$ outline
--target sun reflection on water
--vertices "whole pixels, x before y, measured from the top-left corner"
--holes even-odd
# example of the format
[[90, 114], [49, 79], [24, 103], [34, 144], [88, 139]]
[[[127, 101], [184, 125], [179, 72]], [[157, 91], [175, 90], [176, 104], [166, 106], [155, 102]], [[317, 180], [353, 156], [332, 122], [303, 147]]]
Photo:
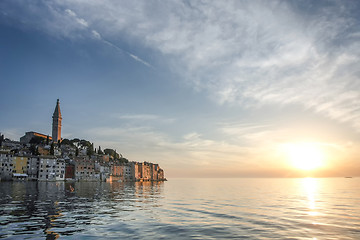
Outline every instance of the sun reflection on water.
[[302, 185], [305, 193], [306, 193], [308, 201], [308, 215], [315, 216], [316, 216], [320, 213], [317, 210], [316, 203], [316, 199], [315, 197], [318, 190], [318, 180], [314, 178], [305, 178], [303, 179], [302, 180]]

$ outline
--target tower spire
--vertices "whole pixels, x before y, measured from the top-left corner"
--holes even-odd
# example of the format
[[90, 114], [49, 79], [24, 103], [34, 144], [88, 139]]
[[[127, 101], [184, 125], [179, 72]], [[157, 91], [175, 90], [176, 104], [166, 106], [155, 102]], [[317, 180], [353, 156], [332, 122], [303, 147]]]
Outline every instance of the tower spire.
[[60, 139], [61, 142], [61, 124], [62, 118], [60, 108], [60, 103], [58, 98], [57, 101], [56, 105], [52, 118], [53, 118], [52, 131], [52, 138], [53, 142], [57, 143]]

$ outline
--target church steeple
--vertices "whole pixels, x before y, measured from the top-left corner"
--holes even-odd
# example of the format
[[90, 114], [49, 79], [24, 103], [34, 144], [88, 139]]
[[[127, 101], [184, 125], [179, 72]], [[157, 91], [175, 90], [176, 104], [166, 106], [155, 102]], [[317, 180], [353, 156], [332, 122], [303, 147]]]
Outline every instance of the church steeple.
[[61, 123], [62, 119], [61, 115], [59, 99], [57, 99], [57, 103], [55, 108], [54, 113], [52, 117], [53, 118], [52, 131], [52, 138], [53, 142], [57, 143], [60, 139], [61, 141]]

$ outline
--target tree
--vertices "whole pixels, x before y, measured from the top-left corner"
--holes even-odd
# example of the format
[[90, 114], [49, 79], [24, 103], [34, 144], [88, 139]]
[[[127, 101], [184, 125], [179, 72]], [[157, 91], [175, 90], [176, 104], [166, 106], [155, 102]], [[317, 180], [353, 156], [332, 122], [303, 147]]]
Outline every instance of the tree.
[[75, 156], [78, 156], [79, 154], [79, 150], [77, 146], [76, 149]]
[[94, 151], [93, 144], [90, 144], [87, 148], [87, 154], [88, 156], [92, 156], [94, 153]]
[[61, 144], [65, 145], [74, 146], [73, 141], [72, 141], [68, 139], [63, 139], [61, 143]]
[[3, 140], [4, 142], [4, 135], [0, 135], [0, 148], [2, 145]]
[[29, 149], [32, 155], [36, 155], [36, 151], [37, 149], [35, 145], [33, 144], [31, 144]]
[[35, 154], [37, 156], [41, 155], [40, 154], [39, 149], [40, 148], [36, 147]]
[[81, 140], [80, 141], [80, 145], [84, 148], [90, 147], [91, 145], [92, 144], [88, 141], [83, 139]]
[[100, 145], [98, 149], [98, 154], [104, 154], [102, 151]]
[[122, 156], [119, 160], [120, 163], [128, 163], [129, 161], [129, 160], [123, 157]]
[[105, 148], [104, 153], [109, 155], [110, 156], [111, 156], [115, 159], [119, 159], [119, 157], [120, 159], [119, 154], [116, 153], [116, 150], [110, 149], [106, 149]]
[[54, 155], [54, 143], [52, 142], [50, 149], [50, 155]]

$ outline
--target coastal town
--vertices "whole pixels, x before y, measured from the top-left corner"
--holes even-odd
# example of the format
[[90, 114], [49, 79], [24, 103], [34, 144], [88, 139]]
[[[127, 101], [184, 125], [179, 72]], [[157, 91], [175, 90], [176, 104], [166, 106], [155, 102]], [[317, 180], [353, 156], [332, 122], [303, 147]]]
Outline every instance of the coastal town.
[[0, 133], [0, 181], [81, 181], [132, 182], [155, 181], [166, 181], [163, 171], [158, 164], [147, 162], [140, 162], [130, 161], [117, 152], [113, 149], [105, 148], [103, 151], [100, 146], [96, 147], [90, 142], [84, 139], [75, 138], [70, 140], [61, 138], [61, 134], [62, 118], [60, 108], [60, 103], [58, 98], [53, 116], [51, 136], [33, 131], [26, 132], [24, 136], [18, 141], [10, 140]]

